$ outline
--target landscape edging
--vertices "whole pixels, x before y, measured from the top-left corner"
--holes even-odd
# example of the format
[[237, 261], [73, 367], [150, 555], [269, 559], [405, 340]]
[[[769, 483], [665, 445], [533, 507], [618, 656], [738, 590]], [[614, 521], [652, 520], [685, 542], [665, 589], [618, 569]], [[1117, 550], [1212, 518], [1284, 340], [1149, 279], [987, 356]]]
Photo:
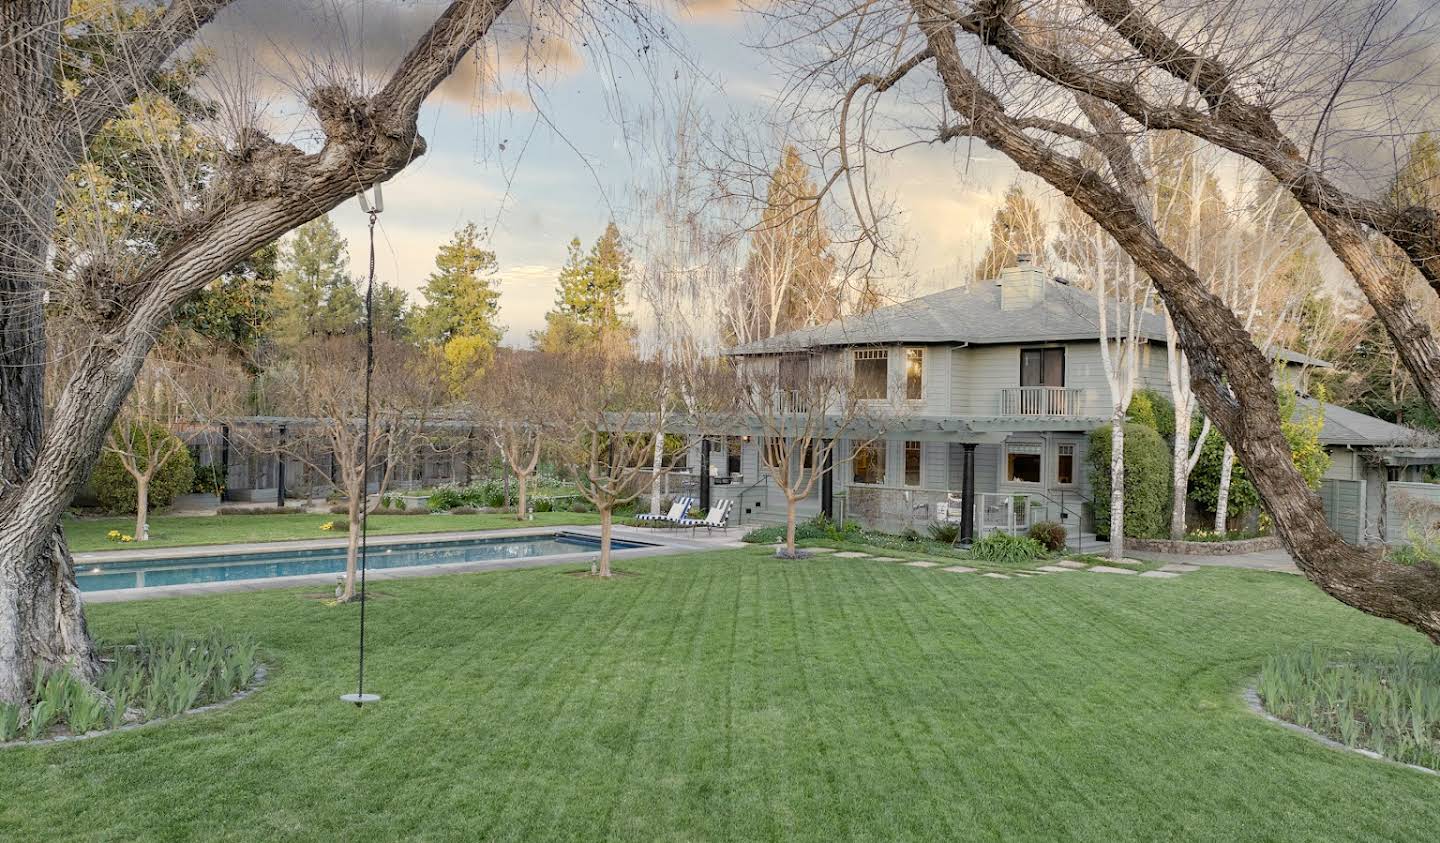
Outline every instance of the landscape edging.
[[1278, 536], [1262, 536], [1256, 538], [1209, 542], [1161, 539], [1129, 538], [1125, 540], [1126, 551], [1137, 551], [1186, 555], [1235, 555], [1280, 549], [1283, 546]]

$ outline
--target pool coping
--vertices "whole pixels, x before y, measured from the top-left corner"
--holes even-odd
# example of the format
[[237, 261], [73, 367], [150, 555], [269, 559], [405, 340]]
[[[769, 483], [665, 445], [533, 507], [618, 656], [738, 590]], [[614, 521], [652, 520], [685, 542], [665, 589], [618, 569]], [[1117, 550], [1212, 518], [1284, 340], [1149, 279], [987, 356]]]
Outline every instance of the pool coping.
[[[325, 586], [333, 588], [339, 572], [204, 583], [180, 584], [84, 592], [83, 601], [94, 604], [284, 588]], [[198, 545], [150, 550], [107, 551], [74, 554], [76, 565], [208, 556], [240, 555], [260, 552], [344, 548], [348, 541], [342, 540], [299, 540], [228, 545]], [[380, 581], [588, 562], [597, 555], [595, 549], [572, 553], [516, 559], [487, 560], [377, 569], [367, 572], [367, 580]], [[431, 534], [384, 535], [370, 540], [369, 547], [409, 543], [459, 542], [481, 538], [512, 538], [563, 533], [599, 538], [599, 525], [535, 527]], [[719, 549], [713, 542], [704, 542], [677, 535], [658, 535], [659, 531], [615, 526], [611, 537], [619, 541], [647, 543], [646, 547], [612, 550], [612, 559], [620, 560]]]

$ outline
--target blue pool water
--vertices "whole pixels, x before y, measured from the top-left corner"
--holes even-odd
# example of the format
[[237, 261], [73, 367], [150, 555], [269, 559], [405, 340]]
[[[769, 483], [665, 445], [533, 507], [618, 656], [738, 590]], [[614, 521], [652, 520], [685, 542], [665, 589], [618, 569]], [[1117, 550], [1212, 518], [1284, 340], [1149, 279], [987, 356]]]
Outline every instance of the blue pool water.
[[[213, 554], [127, 562], [102, 563], [77, 566], [77, 579], [80, 590], [88, 592], [151, 586], [205, 583], [342, 572], [345, 566], [345, 547], [279, 551], [226, 555]], [[380, 544], [371, 546], [366, 557], [369, 569], [521, 559], [599, 550], [599, 539], [577, 534], [558, 533], [536, 536]], [[612, 540], [612, 549], [629, 549], [649, 546], [641, 543]]]

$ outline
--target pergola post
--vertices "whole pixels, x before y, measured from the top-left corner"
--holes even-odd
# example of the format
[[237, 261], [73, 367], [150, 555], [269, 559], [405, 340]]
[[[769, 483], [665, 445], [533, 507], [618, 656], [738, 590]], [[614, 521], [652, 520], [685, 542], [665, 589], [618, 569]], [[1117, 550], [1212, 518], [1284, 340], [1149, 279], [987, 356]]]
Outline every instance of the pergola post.
[[285, 492], [286, 479], [285, 470], [284, 447], [287, 428], [283, 423], [278, 429], [279, 444], [276, 455], [277, 465], [277, 481], [276, 504], [277, 508], [282, 508], [286, 505]]
[[833, 521], [834, 517], [833, 497], [834, 489], [833, 471], [834, 467], [834, 457], [833, 448], [829, 440], [825, 440], [822, 445], [826, 450], [821, 481], [821, 512], [827, 520]]
[[710, 470], [711, 452], [711, 443], [709, 437], [702, 437], [700, 447], [700, 473], [699, 488], [700, 508], [708, 513], [711, 506], [711, 491], [710, 484], [711, 474]]
[[962, 508], [960, 533], [961, 541], [966, 544], [974, 543], [974, 516], [975, 508], [974, 491], [975, 469], [975, 453], [976, 443], [963, 443], [962, 494]]
[[219, 492], [219, 498], [222, 503], [228, 500], [230, 448], [230, 428], [228, 424], [221, 424], [221, 449], [220, 458], [222, 482]]

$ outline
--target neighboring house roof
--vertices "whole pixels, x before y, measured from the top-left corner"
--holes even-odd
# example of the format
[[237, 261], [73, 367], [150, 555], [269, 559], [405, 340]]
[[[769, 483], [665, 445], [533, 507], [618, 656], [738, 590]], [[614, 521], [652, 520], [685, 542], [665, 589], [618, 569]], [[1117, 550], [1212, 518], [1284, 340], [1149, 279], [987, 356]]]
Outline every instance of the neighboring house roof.
[[1318, 438], [1322, 444], [1357, 447], [1385, 447], [1413, 445], [1419, 443], [1427, 443], [1431, 437], [1418, 430], [1386, 421], [1366, 414], [1328, 403], [1323, 404], [1315, 399], [1302, 397], [1297, 400], [1298, 406], [1312, 412], [1323, 405], [1324, 423]]
[[[1095, 340], [1099, 332], [1099, 311], [1094, 295], [1059, 279], [1046, 280], [1044, 294], [1031, 306], [1007, 310], [1000, 308], [1000, 286], [992, 281], [945, 290], [816, 327], [797, 330], [729, 349], [731, 355], [771, 354], [801, 351], [818, 347], [902, 343], [945, 343], [1000, 344]], [[1141, 335], [1162, 343], [1166, 338], [1164, 318], [1155, 313], [1144, 313], [1141, 318]], [[1288, 362], [1323, 367], [1329, 364], [1305, 355], [1281, 349], [1274, 355]], [[1112, 336], [1116, 329], [1118, 306], [1112, 303], [1107, 326]]]

